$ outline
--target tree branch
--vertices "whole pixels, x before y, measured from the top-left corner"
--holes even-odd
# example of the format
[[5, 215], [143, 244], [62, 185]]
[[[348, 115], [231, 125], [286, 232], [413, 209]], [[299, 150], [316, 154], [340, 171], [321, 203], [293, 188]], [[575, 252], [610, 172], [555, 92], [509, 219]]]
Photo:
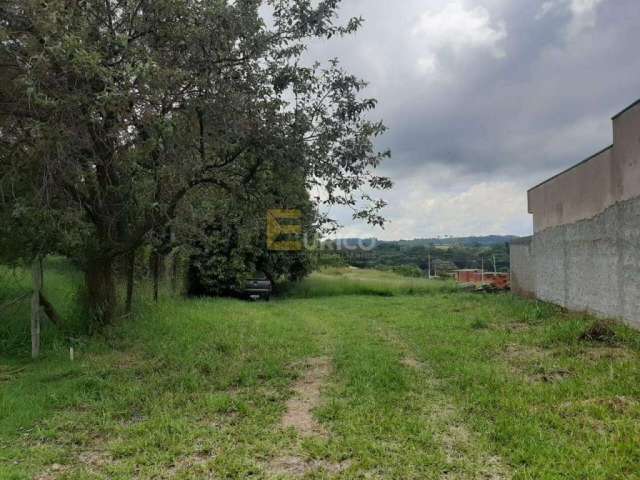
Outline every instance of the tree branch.
[[50, 321], [59, 328], [60, 328], [62, 324], [62, 320], [61, 318], [53, 306], [44, 295], [41, 291], [39, 298], [40, 304]]

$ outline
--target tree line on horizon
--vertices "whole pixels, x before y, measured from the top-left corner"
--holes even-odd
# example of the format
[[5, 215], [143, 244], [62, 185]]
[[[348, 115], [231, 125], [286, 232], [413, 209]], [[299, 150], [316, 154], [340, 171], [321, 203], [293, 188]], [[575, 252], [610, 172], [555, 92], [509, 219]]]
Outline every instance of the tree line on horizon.
[[340, 239], [339, 242], [353, 248], [328, 249], [334, 254], [330, 256], [325, 255], [323, 260], [325, 264], [354, 266], [359, 268], [390, 269], [407, 276], [424, 276], [447, 275], [458, 269], [483, 269], [487, 271], [510, 272], [509, 243], [515, 236], [486, 236], [484, 237], [454, 237], [443, 239], [424, 239], [389, 241], [364, 242], [367, 246], [372, 244], [374, 248], [358, 249], [358, 245], [363, 243], [362, 239]]

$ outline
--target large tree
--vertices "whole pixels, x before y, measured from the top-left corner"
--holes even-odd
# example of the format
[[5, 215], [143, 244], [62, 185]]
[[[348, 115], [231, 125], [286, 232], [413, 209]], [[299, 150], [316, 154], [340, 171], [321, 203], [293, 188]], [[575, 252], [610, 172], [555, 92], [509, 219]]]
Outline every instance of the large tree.
[[[12, 211], [21, 203], [53, 220], [46, 223], [57, 250], [79, 259], [85, 270], [90, 303], [98, 321], [109, 322], [116, 306], [113, 266], [115, 259], [150, 241], [160, 250], [172, 242], [174, 226], [196, 192], [232, 198], [247, 191], [262, 173], [272, 170], [297, 172], [309, 190], [325, 189], [315, 202], [351, 206], [355, 217], [381, 224], [379, 210], [384, 204], [362, 192], [391, 186], [389, 180], [372, 172], [386, 154], [375, 151], [372, 139], [384, 131], [384, 126], [365, 117], [376, 101], [358, 96], [365, 83], [343, 71], [338, 64], [304, 66], [301, 57], [308, 39], [352, 33], [361, 21], [353, 18], [344, 25], [335, 25], [339, 0], [268, 0], [6, 0], [0, 7], [0, 62], [3, 71], [0, 86], [0, 157], [5, 188], [18, 184], [22, 193], [4, 202], [4, 210]], [[269, 25], [263, 20], [261, 12], [269, 12]]]

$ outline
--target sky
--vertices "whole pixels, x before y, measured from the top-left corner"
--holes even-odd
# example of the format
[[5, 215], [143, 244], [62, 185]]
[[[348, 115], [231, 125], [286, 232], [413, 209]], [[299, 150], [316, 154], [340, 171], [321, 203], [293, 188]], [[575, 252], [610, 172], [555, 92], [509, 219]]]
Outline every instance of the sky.
[[348, 211], [333, 209], [330, 213], [344, 225], [339, 236], [377, 237], [384, 240], [494, 234], [530, 235], [533, 221], [527, 212], [526, 195], [527, 189], [612, 143], [611, 117], [640, 97], [640, 6], [637, 0], [344, 0], [340, 12], [340, 20], [361, 15], [366, 21], [358, 33], [346, 38], [318, 41], [311, 44], [306, 57], [324, 62], [337, 56], [346, 69], [371, 83], [365, 93], [380, 101], [373, 117], [382, 119], [390, 130], [376, 142], [380, 149], [391, 148], [393, 156], [378, 171], [394, 180], [394, 189], [381, 195], [389, 204], [383, 215], [389, 220], [384, 230], [352, 221]]

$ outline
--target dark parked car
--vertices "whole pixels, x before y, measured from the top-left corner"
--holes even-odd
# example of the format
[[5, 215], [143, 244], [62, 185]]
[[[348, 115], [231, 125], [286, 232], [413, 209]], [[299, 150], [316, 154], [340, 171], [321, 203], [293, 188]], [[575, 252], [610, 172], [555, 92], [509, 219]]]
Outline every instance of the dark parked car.
[[253, 277], [248, 280], [241, 292], [242, 295], [253, 300], [263, 299], [269, 301], [273, 289], [272, 282], [262, 273], [256, 273]]

